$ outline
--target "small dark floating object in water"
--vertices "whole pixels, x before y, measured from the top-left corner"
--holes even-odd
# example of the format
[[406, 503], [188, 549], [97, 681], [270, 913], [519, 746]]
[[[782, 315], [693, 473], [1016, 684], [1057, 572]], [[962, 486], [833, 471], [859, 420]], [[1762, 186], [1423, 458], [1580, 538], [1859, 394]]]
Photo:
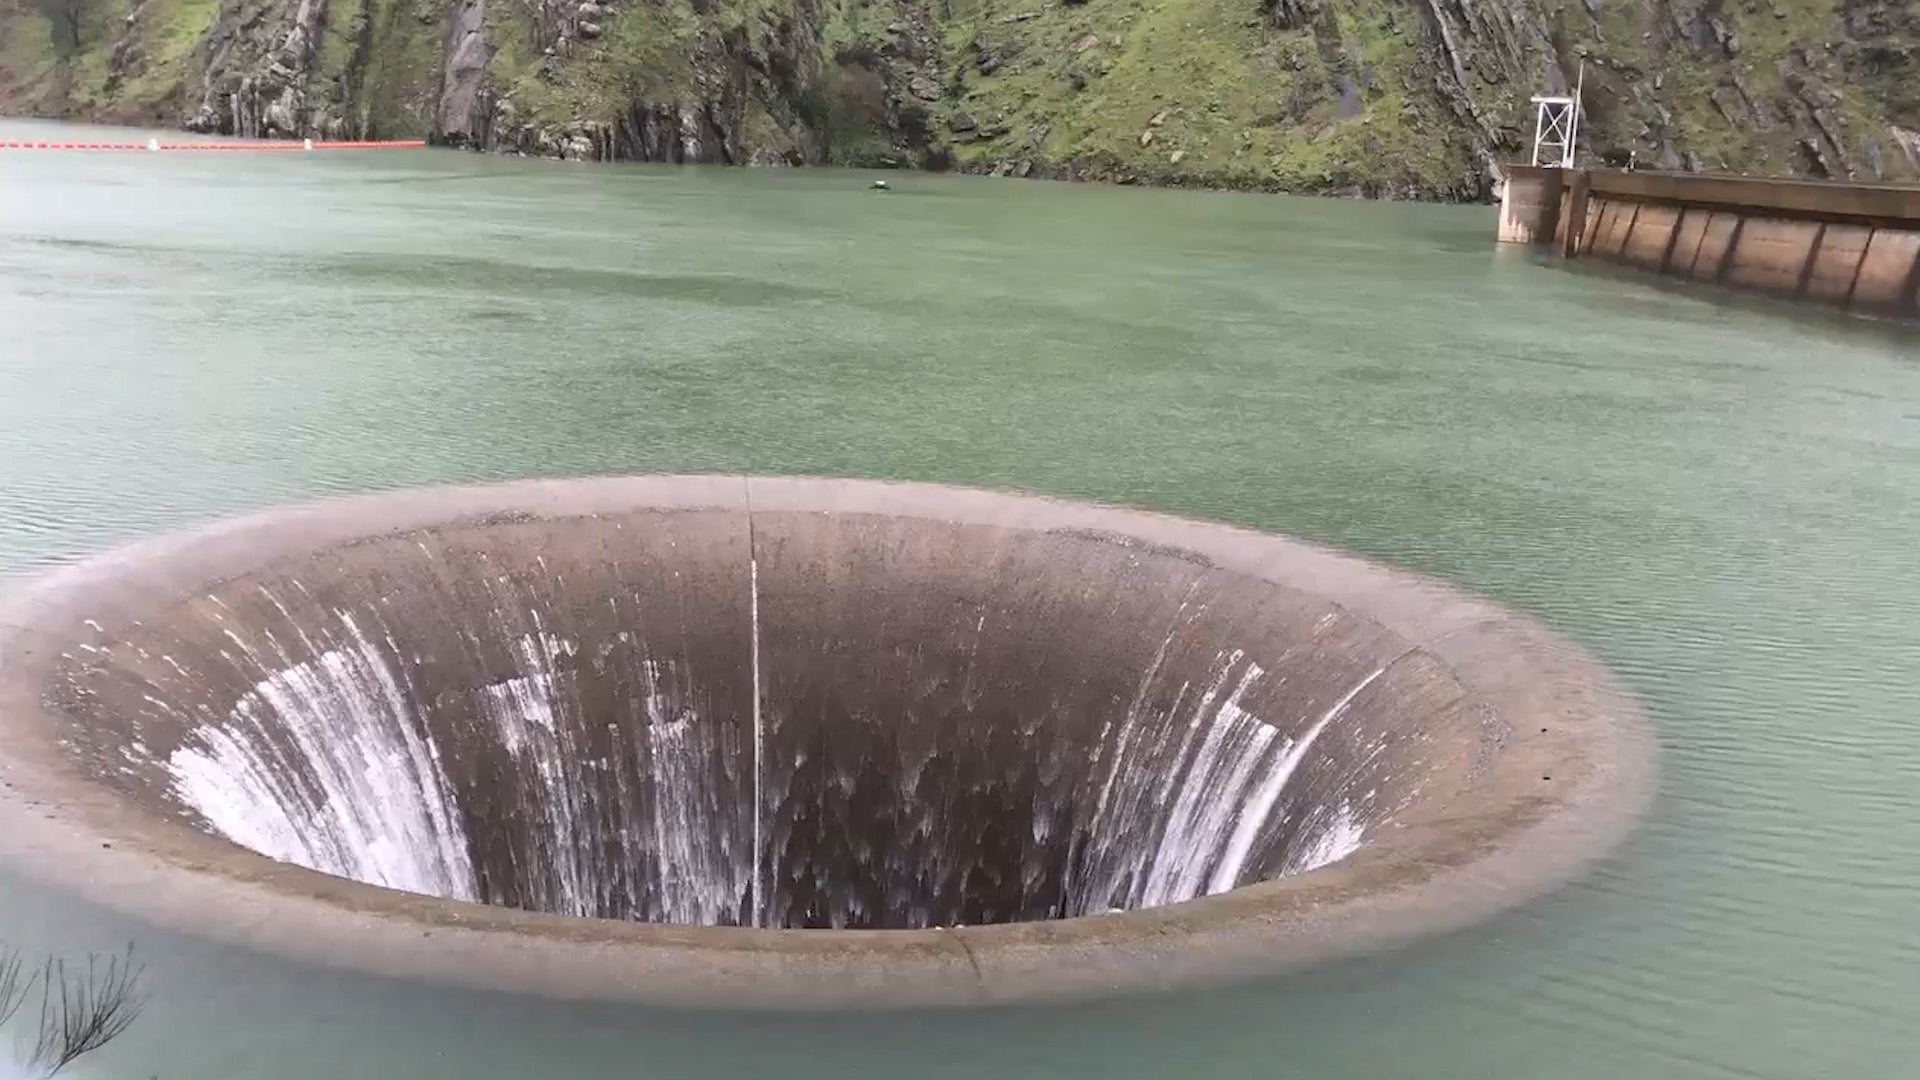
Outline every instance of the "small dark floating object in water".
[[883, 179], [875, 179], [870, 185], [870, 189], [875, 190], [890, 190], [890, 186], [887, 180]]

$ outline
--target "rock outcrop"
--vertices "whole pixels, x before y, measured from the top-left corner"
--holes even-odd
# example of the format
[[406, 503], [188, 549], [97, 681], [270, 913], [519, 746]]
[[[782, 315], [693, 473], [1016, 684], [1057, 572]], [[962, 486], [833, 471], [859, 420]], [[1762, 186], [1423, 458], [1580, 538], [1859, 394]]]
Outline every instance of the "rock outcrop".
[[[527, 30], [527, 62], [514, 66], [515, 77], [500, 78], [501, 64], [493, 67], [491, 107], [484, 144], [491, 149], [568, 159], [739, 164], [800, 164], [826, 161], [827, 117], [821, 114], [828, 88], [821, 9], [814, 0], [797, 0], [760, 9], [753, 18], [721, 19], [713, 13], [688, 21], [643, 0], [561, 0], [541, 5]], [[454, 138], [454, 127], [442, 125], [450, 141], [479, 142]]]
[[495, 51], [487, 33], [485, 0], [454, 0], [449, 16], [445, 60], [437, 118], [437, 132], [442, 139], [453, 145], [485, 146], [489, 142], [493, 104], [487, 85], [487, 72]]
[[254, 137], [294, 137], [318, 130], [308, 92], [310, 68], [330, 0], [299, 0], [292, 8], [271, 2], [238, 5], [233, 19], [216, 19], [206, 41], [207, 58], [198, 107], [181, 121], [188, 130]]
[[[176, 25], [181, 9], [138, 0], [0, 0], [0, 110], [168, 125], [246, 136], [431, 137], [452, 145], [569, 159], [945, 167], [1002, 174], [1450, 199], [1485, 197], [1497, 162], [1524, 157], [1532, 131], [1531, 95], [1584, 89], [1583, 154], [1594, 160], [1669, 168], [1869, 179], [1920, 177], [1920, 2], [1912, 0], [1404, 0], [1364, 5], [1352, 0], [983, 0], [962, 7], [919, 0], [223, 0], [204, 25]], [[46, 14], [63, 2], [112, 16], [56, 25]]]

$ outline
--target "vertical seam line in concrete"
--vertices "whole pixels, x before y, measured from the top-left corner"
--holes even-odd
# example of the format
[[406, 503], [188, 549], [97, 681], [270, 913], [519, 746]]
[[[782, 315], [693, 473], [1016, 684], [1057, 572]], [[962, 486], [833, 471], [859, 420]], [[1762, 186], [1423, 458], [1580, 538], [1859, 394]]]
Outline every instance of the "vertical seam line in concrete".
[[757, 541], [751, 497], [751, 477], [743, 477], [744, 501], [749, 543], [750, 617], [750, 652], [753, 726], [751, 795], [753, 819], [752, 826], [751, 925], [757, 928], [764, 925], [767, 906], [762, 871], [765, 861], [763, 845], [763, 824], [764, 812], [762, 800], [763, 746], [762, 674], [757, 561]]
[[1734, 225], [1721, 256], [1721, 260], [1716, 269], [1715, 283], [1724, 282], [1734, 261], [1737, 247], [1742, 235], [1746, 218], [1745, 214], [1736, 212], [1734, 216]]
[[1894, 305], [1896, 311], [1903, 303], [1909, 312], [1920, 312], [1920, 250], [1916, 250], [1904, 289], [1904, 296], [1896, 299]]
[[1817, 226], [1812, 242], [1804, 259], [1794, 295], [1796, 299], [1802, 299], [1806, 297], [1815, 266], [1828, 228], [1827, 223], [1821, 222]]
[[1679, 238], [1688, 214], [1688, 207], [1681, 207], [1672, 226], [1659, 271], [1663, 275], [1670, 275], [1672, 262]]
[[958, 946], [966, 958], [974, 974], [977, 986], [981, 995], [984, 999], [989, 996], [984, 974], [975, 955], [963, 936], [955, 927], [945, 927], [945, 932]]
[[1867, 237], [1863, 242], [1851, 276], [1848, 289], [1842, 302], [1842, 306], [1848, 309], [1852, 308], [1859, 280], [1865, 261], [1880, 230], [1874, 227], [1869, 227]]
[[1696, 275], [1698, 267], [1698, 259], [1718, 215], [1715, 211], [1708, 211], [1707, 216], [1695, 245], [1687, 267], [1687, 277], [1692, 280]]
[[1581, 236], [1585, 231], [1590, 202], [1589, 177], [1585, 171], [1575, 171], [1564, 189], [1564, 220], [1558, 224], [1564, 227], [1557, 230], [1557, 253], [1564, 259], [1578, 255]]
[[1605, 201], [1596, 219], [1594, 228], [1589, 238], [1586, 250], [1588, 254], [1604, 253], [1601, 246], [1609, 234], [1613, 223], [1617, 221], [1618, 203], [1609, 200]]
[[1617, 257], [1624, 259], [1631, 244], [1639, 215], [1645, 204], [1636, 202], [1625, 229], [1622, 233], [1619, 245], [1613, 254]]

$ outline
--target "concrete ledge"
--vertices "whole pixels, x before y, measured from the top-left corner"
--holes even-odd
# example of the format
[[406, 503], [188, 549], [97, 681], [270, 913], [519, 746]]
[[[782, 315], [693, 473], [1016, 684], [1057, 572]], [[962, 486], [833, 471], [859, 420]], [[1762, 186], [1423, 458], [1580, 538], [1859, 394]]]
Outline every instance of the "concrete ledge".
[[1573, 254], [1600, 257], [1650, 272], [1727, 286], [1787, 299], [1814, 301], [1869, 314], [1910, 318], [1920, 313], [1920, 221], [1903, 226], [1859, 223], [1866, 218], [1829, 215], [1798, 217], [1793, 209], [1757, 209], [1674, 197], [1675, 178], [1657, 187], [1664, 198], [1645, 202], [1618, 189], [1649, 185], [1604, 183], [1596, 176], [1591, 201], [1581, 209], [1597, 223]]
[[[1654, 749], [1637, 707], [1587, 655], [1531, 619], [1438, 582], [1284, 537], [1132, 510], [930, 485], [731, 476], [550, 480], [381, 494], [275, 510], [137, 544], [55, 573], [0, 603], [0, 858], [13, 868], [144, 919], [297, 960], [394, 976], [576, 999], [784, 1009], [913, 1007], [1087, 996], [1191, 986], [1285, 970], [1472, 923], [1561, 884], [1624, 837], [1651, 794]], [[1093, 544], [1119, 561], [1243, 603], [1251, 587], [1271, 591], [1273, 612], [1324, 612], [1344, 627], [1340, 640], [1390, 658], [1385, 693], [1416, 696], [1424, 684], [1454, 687], [1432, 707], [1477, 746], [1380, 836], [1334, 864], [1191, 901], [1106, 916], [922, 931], [765, 930], [573, 918], [394, 891], [272, 860], [161, 813], [134, 776], [109, 777], [73, 736], [117, 721], [110, 698], [68, 692], [118, 662], [76, 660], [198, 604], [224, 586], [315, 559], [370, 559], [450, 528], [481, 536], [497, 527], [564, 539], [583, 527], [602, 545], [612, 522], [681, 521], [685, 537], [732, 537], [772, 565], [814, 548], [768, 547], [820, 535], [879, 536], [896, 553], [930, 528], [964, 527], [986, 553]], [[828, 579], [807, 568], [798, 601], [818, 603]]]
[[1866, 314], [1904, 318], [1920, 317], [1920, 187], [1763, 179], [1678, 173], [1546, 169], [1512, 165], [1502, 201], [1498, 237], [1501, 242], [1552, 243], [1563, 257], [1596, 256], [1651, 272], [1793, 299], [1814, 301]]
[[1498, 240], [1504, 243], [1545, 243], [1555, 236], [1562, 199], [1562, 170], [1543, 167], [1514, 165], [1506, 167], [1505, 185], [1502, 191]]
[[1754, 215], [1883, 225], [1906, 228], [1920, 222], [1920, 187], [1726, 176], [1706, 174], [1590, 169], [1590, 193], [1626, 201], [1742, 211]]

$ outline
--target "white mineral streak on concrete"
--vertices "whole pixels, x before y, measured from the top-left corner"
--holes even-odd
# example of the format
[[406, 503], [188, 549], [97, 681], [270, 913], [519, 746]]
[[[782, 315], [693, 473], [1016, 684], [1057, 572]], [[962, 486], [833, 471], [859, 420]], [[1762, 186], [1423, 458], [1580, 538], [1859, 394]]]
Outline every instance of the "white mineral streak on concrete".
[[1224, 856], [1207, 887], [1210, 894], [1233, 888], [1239, 881], [1255, 842], [1286, 785], [1327, 726], [1343, 715], [1358, 695], [1385, 671], [1383, 666], [1371, 672], [1328, 709], [1297, 743], [1287, 746], [1269, 771], [1260, 788], [1247, 800]]
[[1197, 896], [1220, 840], [1239, 818], [1248, 783], [1279, 732], [1239, 706], [1242, 696], [1264, 673], [1258, 665], [1249, 663], [1233, 691], [1208, 720], [1206, 732], [1187, 768], [1172, 806], [1167, 810], [1159, 842], [1148, 862], [1144, 888], [1139, 895], [1139, 906], [1157, 906]]
[[1232, 671], [1244, 657], [1244, 651], [1236, 649], [1228, 653], [1207, 687], [1184, 728], [1180, 743], [1170, 760], [1161, 762], [1163, 767], [1146, 770], [1148, 774], [1160, 778], [1153, 805], [1166, 806], [1174, 791], [1185, 779], [1185, 765], [1191, 758], [1192, 748], [1201, 730], [1214, 716], [1213, 705], [1231, 677]]
[[1282, 870], [1283, 874], [1303, 873], [1338, 861], [1358, 850], [1364, 840], [1365, 827], [1356, 819], [1349, 801], [1343, 800], [1337, 804], [1328, 821], [1309, 837], [1304, 837], [1296, 841], [1294, 849]]
[[518, 763], [523, 784], [530, 780], [534, 789], [521, 792], [520, 807], [533, 820], [535, 856], [543, 873], [522, 873], [521, 879], [543, 911], [580, 916], [594, 915], [599, 909], [598, 875], [593, 872], [593, 836], [578, 804], [586, 783], [576, 775], [581, 760], [573, 744], [571, 725], [561, 724], [556, 717], [556, 661], [575, 652], [573, 644], [539, 629], [513, 643], [518, 676], [485, 687], [481, 705], [495, 726], [500, 744]]
[[[1084, 878], [1068, 896], [1069, 914], [1147, 905], [1150, 894], [1162, 904], [1189, 897], [1173, 895], [1182, 865], [1194, 856], [1188, 847], [1204, 841], [1203, 807], [1232, 797], [1223, 791], [1197, 792], [1223, 764], [1229, 774], [1238, 763], [1222, 753], [1225, 743], [1252, 741], [1255, 728], [1266, 727], [1269, 743], [1273, 732], [1239, 707], [1238, 697], [1258, 681], [1259, 668], [1250, 664], [1231, 696], [1233, 704], [1223, 732], [1212, 727], [1217, 718], [1215, 706], [1244, 657], [1240, 650], [1221, 654], [1211, 679], [1189, 712], [1182, 713], [1189, 687], [1183, 685], [1165, 712], [1146, 706], [1147, 693], [1165, 652], [1162, 648], [1114, 737], [1107, 775], [1100, 800], [1088, 827]], [[1237, 738], [1231, 728], [1251, 720]], [[1195, 743], [1205, 758], [1196, 767]], [[1202, 875], [1207, 861], [1200, 856]]]
[[677, 711], [672, 697], [659, 691], [657, 679], [645, 702], [653, 811], [650, 817], [652, 857], [646, 861], [653, 871], [656, 918], [672, 923], [712, 925], [735, 921], [741, 914], [742, 883], [730, 841], [733, 831], [728, 800], [716, 780], [715, 763], [719, 756], [715, 727], [688, 711]]
[[[757, 572], [751, 606], [755, 624], [753, 770], [748, 792], [736, 792], [728, 734], [699, 716], [683, 695], [694, 682], [680, 664], [637, 657], [643, 730], [609, 757], [580, 717], [574, 643], [545, 631], [536, 609], [531, 631], [510, 642], [514, 675], [477, 689], [478, 711], [514, 767], [513, 807], [525, 833], [511, 858], [521, 904], [560, 914], [638, 918], [687, 924], [766, 923], [771, 890], [759, 677]], [[167, 761], [176, 794], [215, 831], [271, 857], [374, 884], [454, 898], [484, 899], [441, 753], [412, 709], [417, 696], [390, 636], [377, 648], [344, 610], [318, 632], [267, 593], [302, 648], [292, 652], [264, 628], [245, 637], [228, 628], [229, 660], [260, 677], [226, 717], [203, 725]], [[1065, 914], [1164, 905], [1232, 888], [1261, 867], [1287, 787], [1319, 739], [1384, 668], [1362, 679], [1296, 737], [1286, 736], [1245, 704], [1269, 674], [1240, 650], [1221, 651], [1207, 678], [1148, 705], [1184, 619], [1184, 603], [1123, 714], [1103, 726], [1093, 762], [1094, 801], [1065, 893]], [[1373, 810], [1341, 802], [1305, 809], [1281, 872], [1299, 873], [1343, 858], [1359, 846]], [[901, 795], [915, 800], [930, 750], [901, 760]], [[1062, 807], [1035, 805], [1031, 836], [1042, 845], [1063, 826], [1047, 816]], [[752, 800], [750, 838], [737, 836], [742, 795]], [[851, 796], [856, 780], [842, 762], [831, 780]], [[860, 918], [859, 898], [847, 897], [832, 919]], [[496, 614], [502, 627], [525, 622], [513, 607]], [[920, 832], [933, 835], [937, 807], [926, 806]], [[610, 786], [619, 794], [612, 805], [598, 795]], [[862, 866], [882, 854], [855, 852]]]
[[[1094, 812], [1088, 824], [1082, 875], [1067, 891], [1067, 915], [1163, 905], [1234, 888], [1255, 858], [1257, 841], [1267, 832], [1284, 790], [1323, 732], [1343, 715], [1361, 691], [1382, 673], [1378, 669], [1357, 683], [1296, 739], [1285, 736], [1242, 703], [1268, 674], [1237, 650], [1221, 654], [1208, 682], [1190, 707], [1183, 708], [1189, 688], [1183, 685], [1165, 712], [1145, 706], [1150, 684], [1158, 676], [1167, 648], [1163, 642], [1125, 716], [1105, 730], [1097, 756], [1102, 766]], [[1306, 842], [1310, 849], [1289, 860], [1289, 869], [1310, 869], [1345, 856], [1357, 847], [1364, 829], [1344, 803], [1340, 814], [1318, 828]]]
[[759, 613], [759, 584], [757, 560], [750, 558], [750, 602], [752, 722], [752, 781], [750, 788], [752, 802], [751, 875], [752, 908], [747, 921], [750, 926], [764, 926], [768, 909], [768, 885], [762, 871], [768, 862], [763, 833], [764, 806], [762, 786], [764, 734], [762, 699], [761, 633]]
[[[436, 746], [415, 714], [393, 647], [377, 648], [346, 611], [333, 612], [338, 632], [313, 631], [269, 594], [311, 658], [295, 662], [269, 631], [250, 639], [228, 629], [232, 660], [262, 675], [225, 718], [202, 725], [166, 762], [175, 792], [214, 832], [273, 858], [368, 883], [458, 899], [481, 899], [462, 822]], [[569, 723], [572, 642], [541, 630], [513, 642], [514, 676], [478, 689], [479, 709], [520, 776], [519, 809], [528, 816], [531, 866], [518, 867], [525, 898], [543, 910], [574, 915], [620, 915], [691, 924], [738, 922], [749, 873], [734, 850], [733, 801], [725, 789], [720, 733], [683, 704], [673, 690], [692, 681], [674, 664], [643, 660], [639, 666], [646, 680], [644, 747], [625, 762], [591, 758], [580, 725]], [[645, 791], [645, 800], [622, 799], [618, 814], [599, 814], [587, 802], [602, 783], [588, 771], [612, 769], [622, 791]], [[636, 801], [652, 810], [643, 822]]]
[[1171, 627], [1157, 649], [1153, 659], [1143, 673], [1127, 712], [1121, 721], [1118, 735], [1112, 737], [1112, 720], [1103, 724], [1095, 755], [1096, 770], [1104, 756], [1108, 767], [1096, 803], [1093, 819], [1097, 822], [1104, 818], [1115, 781], [1119, 776], [1141, 716], [1143, 703], [1164, 662], [1167, 651], [1180, 628], [1186, 605], [1184, 601]]
[[277, 668], [237, 634], [231, 640], [267, 674], [232, 709], [223, 722], [204, 726], [168, 757], [176, 795], [218, 833], [271, 857], [335, 875], [404, 890], [465, 899], [475, 898], [474, 877], [448, 783], [385, 657], [365, 639], [349, 615], [340, 613], [345, 639], [308, 660]]

